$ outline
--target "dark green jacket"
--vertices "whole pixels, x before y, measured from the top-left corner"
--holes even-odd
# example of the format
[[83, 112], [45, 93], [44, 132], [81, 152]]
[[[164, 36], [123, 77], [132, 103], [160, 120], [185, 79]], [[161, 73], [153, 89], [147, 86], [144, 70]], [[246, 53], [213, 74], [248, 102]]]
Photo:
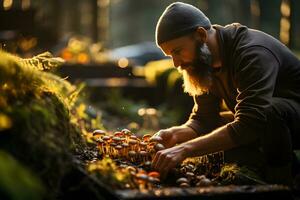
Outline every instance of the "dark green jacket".
[[248, 28], [239, 24], [232, 24], [224, 27], [215, 24], [214, 27], [217, 31], [222, 59], [222, 67], [217, 71], [213, 71], [213, 84], [208, 94], [194, 97], [195, 105], [189, 119], [186, 124], [192, 128], [200, 135], [208, 133], [220, 125], [220, 117], [219, 115], [221, 102], [223, 99], [227, 106], [234, 114], [234, 121], [226, 125], [226, 127], [235, 142], [239, 144], [246, 144], [256, 139], [260, 131], [264, 131], [266, 124], [266, 112], [268, 112], [271, 106], [271, 97], [280, 97], [290, 99], [300, 103], [300, 61], [288, 48], [276, 39], [266, 33]]

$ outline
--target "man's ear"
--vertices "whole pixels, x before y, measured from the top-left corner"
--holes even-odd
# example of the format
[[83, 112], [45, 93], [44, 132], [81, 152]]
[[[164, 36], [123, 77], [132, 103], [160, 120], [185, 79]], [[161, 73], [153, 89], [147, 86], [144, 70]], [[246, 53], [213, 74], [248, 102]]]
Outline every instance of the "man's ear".
[[206, 41], [208, 37], [208, 35], [207, 30], [202, 27], [198, 27], [195, 32], [195, 36], [194, 34], [195, 39], [201, 42], [202, 43], [206, 43]]

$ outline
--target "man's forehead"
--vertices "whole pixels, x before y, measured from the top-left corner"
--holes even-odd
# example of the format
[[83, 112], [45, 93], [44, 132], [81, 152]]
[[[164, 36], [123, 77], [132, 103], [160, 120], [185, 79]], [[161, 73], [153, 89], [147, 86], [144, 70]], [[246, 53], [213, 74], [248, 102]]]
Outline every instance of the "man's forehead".
[[165, 42], [160, 45], [160, 47], [162, 50], [166, 55], [170, 55], [172, 52], [173, 51], [174, 51], [179, 48], [180, 48], [187, 43], [187, 41], [191, 38], [188, 36], [184, 36], [182, 37], [181, 37]]
[[181, 45], [177, 43], [178, 44], [174, 44], [167, 42], [166, 42], [162, 44], [161, 43], [160, 47], [164, 54], [167, 55], [171, 55], [172, 51], [174, 51], [175, 48], [178, 48], [176, 47]]

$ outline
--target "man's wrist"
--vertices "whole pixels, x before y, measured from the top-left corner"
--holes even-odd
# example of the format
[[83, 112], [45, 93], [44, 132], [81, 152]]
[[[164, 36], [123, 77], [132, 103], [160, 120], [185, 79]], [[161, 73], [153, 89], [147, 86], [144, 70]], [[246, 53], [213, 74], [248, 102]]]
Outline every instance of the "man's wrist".
[[193, 153], [193, 149], [192, 145], [188, 142], [181, 144], [183, 148], [183, 152], [185, 153], [183, 153], [185, 158], [190, 157], [192, 157]]

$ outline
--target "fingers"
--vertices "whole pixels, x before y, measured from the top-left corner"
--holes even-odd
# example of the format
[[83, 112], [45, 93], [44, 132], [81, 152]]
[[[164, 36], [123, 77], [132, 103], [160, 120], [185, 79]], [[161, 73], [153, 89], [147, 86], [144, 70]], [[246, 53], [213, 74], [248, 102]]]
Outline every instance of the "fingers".
[[175, 167], [180, 160], [178, 160], [176, 155], [174, 155], [168, 150], [161, 150], [163, 151], [158, 151], [155, 156], [153, 160], [153, 168], [159, 171], [162, 179], [167, 176], [168, 173], [171, 168]]
[[153, 135], [150, 139], [151, 142], [155, 142], [163, 144], [165, 146], [170, 147], [173, 145], [169, 145], [167, 144], [171, 143], [173, 142], [169, 140], [171, 140], [170, 136], [172, 135], [169, 134], [170, 132], [166, 130], [161, 130], [159, 131]]
[[156, 152], [156, 153], [152, 162], [152, 167], [155, 169], [157, 169], [159, 164], [158, 162], [159, 156], [160, 158], [161, 151], [160, 151]]
[[171, 166], [173, 166], [174, 160], [172, 159], [170, 154], [165, 155], [163, 154], [158, 161], [160, 163], [158, 169], [159, 173], [160, 172], [162, 180], [163, 179], [167, 176], [167, 175]]

